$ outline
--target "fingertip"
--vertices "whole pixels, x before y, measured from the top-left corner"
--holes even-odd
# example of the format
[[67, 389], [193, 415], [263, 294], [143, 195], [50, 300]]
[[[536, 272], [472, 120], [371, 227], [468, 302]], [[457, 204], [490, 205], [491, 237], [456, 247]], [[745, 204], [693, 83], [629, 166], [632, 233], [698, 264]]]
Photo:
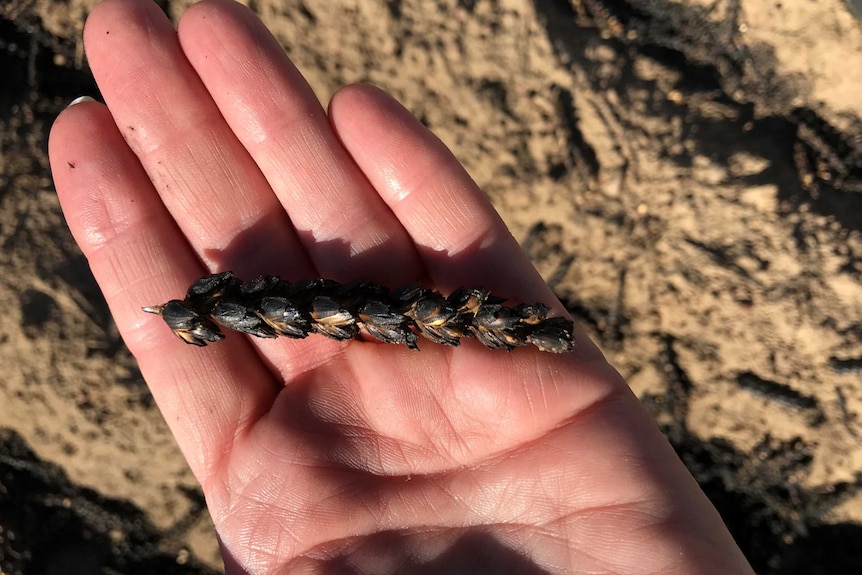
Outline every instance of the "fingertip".
[[[213, 9], [218, 8], [218, 4], [210, 0], [202, 0], [192, 4], [180, 15], [177, 24], [177, 31], [181, 38], [184, 34], [183, 30], [188, 27], [191, 23], [200, 20], [206, 20], [209, 14], [213, 14]], [[246, 7], [239, 5], [244, 9]]]
[[96, 102], [96, 100], [90, 96], [84, 95], [76, 98], [71, 101], [67, 106], [67, 108], [81, 103]]
[[83, 35], [85, 46], [89, 46], [93, 40], [100, 36], [111, 34], [111, 29], [118, 23], [122, 23], [124, 28], [138, 23], [141, 15], [146, 13], [148, 5], [158, 8], [150, 2], [142, 2], [138, 0], [104, 0], [96, 5], [89, 14], [84, 25]]
[[[110, 104], [109, 94], [105, 87], [113, 82], [116, 71], [148, 64], [139, 62], [136, 53], [143, 48], [155, 51], [164, 43], [164, 39], [174, 32], [173, 25], [163, 10], [154, 2], [147, 0], [106, 0], [94, 7], [85, 21], [83, 33], [84, 46], [89, 65], [104, 95]], [[129, 88], [133, 90], [138, 89], [140, 85], [135, 81]]]
[[[387, 141], [376, 136], [377, 130], [364, 130], [362, 126], [380, 126], [380, 123], [393, 121], [401, 114], [409, 115], [406, 109], [379, 87], [364, 82], [342, 86], [333, 94], [327, 107], [327, 114], [330, 126], [333, 132], [348, 152], [355, 146], [359, 148], [395, 145], [394, 140], [398, 133], [391, 132]], [[378, 188], [378, 194], [382, 191]]]
[[[421, 196], [426, 194], [413, 194], [421, 188], [436, 188], [435, 183], [449, 182], [455, 186], [445, 190], [439, 188], [429, 195], [459, 193], [463, 187], [475, 188], [475, 185], [452, 153], [439, 138], [419, 121], [408, 109], [381, 88], [368, 84], [355, 84], [343, 88], [334, 95], [330, 103], [330, 120], [332, 128], [384, 200], [401, 217], [409, 214], [397, 211], [396, 206], [412, 195]], [[452, 205], [445, 198], [437, 197], [440, 206]], [[422, 237], [413, 235], [419, 245], [425, 245]], [[433, 249], [449, 249], [445, 246], [435, 245]], [[484, 198], [479, 198], [483, 203], [487, 203]], [[487, 204], [482, 211], [489, 209]]]
[[189, 21], [201, 18], [207, 18], [208, 14], [216, 15], [225, 11], [236, 14], [244, 13], [247, 15], [255, 15], [254, 11], [247, 6], [234, 0], [200, 0], [187, 8], [179, 18], [178, 29], [182, 27], [184, 20]]
[[[75, 99], [58, 115], [51, 127], [48, 140], [48, 150], [49, 160], [58, 192], [62, 193], [65, 189], [63, 176], [70, 170], [78, 169], [78, 159], [85, 143], [90, 139], [93, 130], [115, 129], [109, 113], [106, 107], [89, 96], [84, 96]], [[105, 120], [110, 124], [105, 126]]]
[[52, 126], [52, 133], [59, 126], [65, 127], [65, 124], [70, 122], [75, 123], [83, 121], [86, 123], [91, 115], [100, 113], [99, 110], [107, 110], [105, 105], [91, 97], [85, 95], [76, 98], [69, 102], [65, 108], [59, 113]]
[[330, 103], [331, 124], [347, 150], [383, 199], [409, 232], [417, 246], [431, 252], [453, 256], [504, 234], [505, 228], [487, 199], [444, 143], [398, 102], [379, 88], [368, 85], [354, 85], [337, 92]]
[[[330, 100], [328, 111], [332, 127], [337, 134], [349, 137], [360, 137], [370, 138], [375, 136], [377, 130], [362, 129], [371, 126], [389, 126], [396, 125], [407, 127], [412, 123], [421, 126], [418, 120], [395, 98], [376, 85], [364, 83], [358, 83], [345, 86], [336, 91]], [[388, 142], [393, 142], [393, 138], [408, 130], [392, 130], [385, 130]], [[435, 137], [431, 133], [427, 132], [426, 136]]]
[[331, 98], [329, 106], [329, 111], [340, 111], [345, 108], [349, 110], [355, 106], [364, 107], [371, 105], [381, 105], [384, 100], [395, 100], [383, 90], [375, 85], [367, 83], [355, 83], [343, 86], [336, 91]]

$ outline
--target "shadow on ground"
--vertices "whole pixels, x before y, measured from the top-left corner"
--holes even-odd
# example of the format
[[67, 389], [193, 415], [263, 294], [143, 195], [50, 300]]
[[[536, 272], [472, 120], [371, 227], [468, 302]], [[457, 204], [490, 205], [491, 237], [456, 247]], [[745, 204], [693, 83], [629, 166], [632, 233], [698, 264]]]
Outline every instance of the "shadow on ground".
[[150, 523], [145, 512], [128, 502], [104, 497], [95, 491], [72, 484], [60, 468], [37, 458], [18, 434], [11, 430], [0, 428], [0, 572], [9, 575], [45, 575], [65, 573], [75, 573], [84, 575], [121, 573], [145, 575], [195, 574], [210, 575], [218, 572], [197, 564], [187, 549], [183, 548], [176, 535], [200, 517], [205, 505], [202, 495], [195, 491], [186, 494], [194, 505], [188, 515], [169, 532], [161, 531]]

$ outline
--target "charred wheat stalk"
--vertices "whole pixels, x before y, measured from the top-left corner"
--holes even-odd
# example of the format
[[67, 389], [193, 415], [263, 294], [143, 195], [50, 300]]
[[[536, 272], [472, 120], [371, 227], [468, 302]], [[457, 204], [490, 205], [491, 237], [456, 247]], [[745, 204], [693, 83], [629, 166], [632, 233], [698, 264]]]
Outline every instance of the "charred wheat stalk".
[[510, 350], [516, 347], [532, 344], [544, 351], [559, 353], [571, 351], [574, 345], [572, 321], [560, 317], [546, 318], [549, 307], [543, 304], [503, 306], [504, 299], [491, 295], [487, 290], [460, 288], [447, 297], [431, 289], [414, 284], [392, 291], [367, 281], [359, 280], [344, 284], [332, 280], [318, 279], [289, 283], [275, 276], [263, 276], [248, 282], [239, 281], [230, 271], [203, 277], [192, 284], [184, 300], [172, 300], [162, 305], [142, 308], [146, 312], [159, 314], [175, 334], [189, 344], [201, 346], [224, 339], [219, 326], [263, 338], [287, 337], [304, 338], [310, 333], [317, 333], [338, 340], [353, 339], [363, 330], [380, 341], [405, 345], [417, 350], [418, 334], [436, 343], [457, 346], [463, 336], [473, 337], [489, 348]]

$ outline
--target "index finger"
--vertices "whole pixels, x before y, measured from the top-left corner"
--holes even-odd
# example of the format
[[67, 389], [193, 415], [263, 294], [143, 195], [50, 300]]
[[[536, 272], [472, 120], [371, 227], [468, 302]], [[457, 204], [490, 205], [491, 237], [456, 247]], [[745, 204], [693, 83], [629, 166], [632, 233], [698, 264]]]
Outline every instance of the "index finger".
[[279, 388], [247, 342], [235, 337], [208, 351], [180, 344], [164, 325], [141, 311], [141, 305], [158, 304], [165, 293], [182, 293], [194, 276], [203, 272], [202, 265], [154, 190], [140, 163], [125, 143], [106, 107], [93, 102], [76, 104], [61, 113], [52, 128], [49, 140], [49, 154], [53, 177], [66, 220], [104, 294], [126, 344], [135, 357], [164, 416], [197, 478], [204, 480], [208, 470], [241, 431], [269, 409]]

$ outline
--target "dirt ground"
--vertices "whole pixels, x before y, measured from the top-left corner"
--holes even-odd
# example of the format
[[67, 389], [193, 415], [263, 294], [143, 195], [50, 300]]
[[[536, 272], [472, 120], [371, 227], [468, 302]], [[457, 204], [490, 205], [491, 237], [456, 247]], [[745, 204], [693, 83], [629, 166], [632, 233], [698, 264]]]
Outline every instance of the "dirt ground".
[[[551, 286], [634, 388], [718, 508], [758, 573], [862, 573], [862, 174], [862, 1], [856, 0], [388, 0], [249, 0], [324, 100], [345, 82], [370, 81], [393, 93], [449, 144], [493, 201]], [[49, 124], [66, 103], [81, 94], [97, 95], [81, 46], [82, 21], [97, 0], [3, 0], [0, 13], [0, 310], [0, 574], [216, 573], [222, 569], [203, 499], [114, 326], [97, 286], [67, 230], [54, 193], [45, 153]], [[159, 3], [175, 19], [190, 2], [165, 0]]]

